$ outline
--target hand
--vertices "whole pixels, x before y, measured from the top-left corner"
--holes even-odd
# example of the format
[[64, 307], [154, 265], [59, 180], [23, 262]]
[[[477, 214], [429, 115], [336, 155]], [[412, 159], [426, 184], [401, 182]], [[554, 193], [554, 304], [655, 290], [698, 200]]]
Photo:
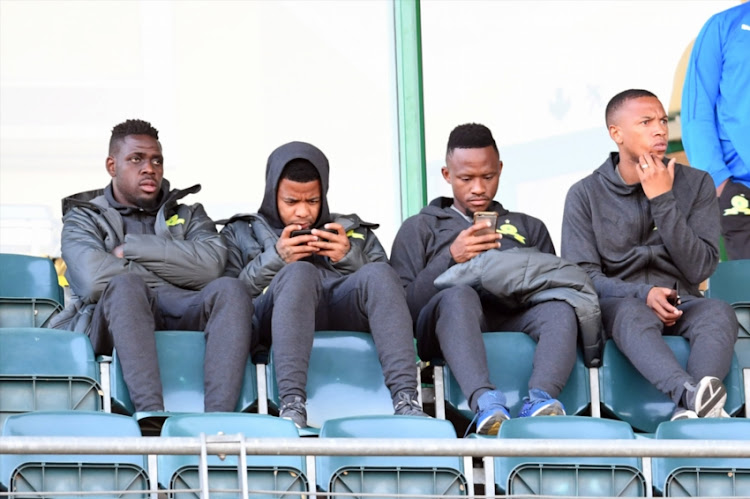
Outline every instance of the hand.
[[[674, 177], [674, 167], [676, 162], [675, 158], [671, 158], [666, 168], [661, 160], [652, 158], [654, 157], [648, 153], [639, 157], [639, 164], [636, 169], [642, 187], [648, 199], [650, 200], [671, 190], [673, 185]], [[648, 167], [643, 168], [644, 164]]]
[[123, 244], [116, 247], [112, 250], [111, 254], [117, 257], [118, 258], [124, 258], [124, 244]]
[[463, 263], [473, 258], [486, 250], [499, 248], [502, 235], [497, 232], [483, 235], [476, 235], [477, 232], [491, 226], [490, 222], [484, 221], [480, 221], [463, 231], [461, 231], [449, 248], [453, 260], [458, 263]]
[[662, 287], [653, 287], [649, 292], [646, 301], [647, 306], [653, 310], [659, 318], [666, 326], [673, 326], [681, 316], [683, 312], [670, 303], [670, 299], [675, 303], [679, 304], [679, 298], [676, 290]]
[[292, 224], [284, 228], [279, 239], [276, 244], [276, 250], [280, 257], [287, 263], [291, 263], [300, 260], [318, 252], [318, 248], [309, 245], [309, 243], [318, 239], [315, 235], [302, 235], [294, 237], [289, 237], [292, 231], [302, 229], [302, 225]]
[[332, 233], [318, 229], [313, 229], [313, 234], [317, 237], [315, 241], [308, 244], [318, 249], [318, 254], [329, 257], [330, 260], [335, 263], [341, 260], [348, 252], [351, 246], [342, 225], [335, 223], [329, 223], [324, 226], [327, 229], [333, 229], [337, 233]]

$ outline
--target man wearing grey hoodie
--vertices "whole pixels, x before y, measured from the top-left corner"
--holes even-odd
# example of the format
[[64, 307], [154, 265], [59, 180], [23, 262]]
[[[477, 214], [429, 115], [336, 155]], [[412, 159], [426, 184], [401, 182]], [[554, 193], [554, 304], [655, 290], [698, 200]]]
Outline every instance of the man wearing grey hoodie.
[[268, 158], [264, 199], [257, 214], [233, 216], [222, 230], [229, 252], [225, 275], [239, 277], [249, 288], [255, 304], [254, 323], [258, 328], [260, 350], [273, 344], [276, 376], [281, 403], [280, 416], [291, 420], [300, 428], [307, 427], [306, 392], [307, 372], [315, 329], [335, 329], [371, 332], [375, 343], [396, 414], [425, 416], [417, 399], [417, 376], [410, 315], [398, 276], [388, 264], [385, 252], [373, 231], [377, 225], [362, 221], [357, 215], [330, 214], [326, 197], [329, 183], [329, 164], [325, 155], [315, 146], [302, 142], [291, 142], [277, 148]]
[[[720, 214], [711, 177], [704, 172], [681, 165], [665, 158], [668, 137], [667, 116], [660, 101], [650, 91], [630, 89], [619, 93], [609, 101], [605, 117], [610, 136], [619, 148], [596, 171], [571, 187], [566, 200], [562, 231], [562, 257], [585, 268], [598, 292], [605, 330], [640, 373], [675, 402], [674, 419], [722, 416], [727, 393], [721, 381], [728, 374], [738, 330], [735, 314], [730, 306], [720, 301], [702, 298], [698, 285], [713, 273], [719, 261]], [[690, 342], [691, 348], [686, 370], [682, 368], [661, 335], [681, 335]]]

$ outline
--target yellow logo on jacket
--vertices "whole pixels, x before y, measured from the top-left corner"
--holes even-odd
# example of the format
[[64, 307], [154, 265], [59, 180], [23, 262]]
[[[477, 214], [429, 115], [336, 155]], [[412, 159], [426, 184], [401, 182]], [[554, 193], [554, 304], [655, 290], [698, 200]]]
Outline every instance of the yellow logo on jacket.
[[724, 210], [724, 216], [735, 215], [750, 215], [750, 202], [745, 198], [743, 194], [739, 194], [732, 197], [731, 201], [732, 208]]
[[183, 218], [179, 218], [177, 214], [176, 214], [167, 220], [166, 219], [166, 224], [169, 228], [169, 226], [174, 226], [180, 224], [185, 224], [185, 220]]
[[345, 233], [347, 237], [356, 239], [360, 239], [364, 240], [365, 238], [364, 234], [357, 233], [352, 229]]
[[512, 237], [521, 243], [526, 245], [526, 238], [518, 233], [518, 228], [511, 224], [509, 220], [506, 220], [504, 224], [499, 227], [496, 231], [501, 234]]

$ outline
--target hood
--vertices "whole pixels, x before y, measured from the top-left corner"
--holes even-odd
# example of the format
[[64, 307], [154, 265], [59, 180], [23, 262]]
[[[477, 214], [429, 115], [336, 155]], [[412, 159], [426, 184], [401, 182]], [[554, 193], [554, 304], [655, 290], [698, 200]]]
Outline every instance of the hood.
[[327, 197], [329, 182], [329, 164], [327, 158], [317, 147], [305, 142], [290, 142], [279, 147], [272, 152], [268, 159], [266, 170], [266, 177], [264, 197], [258, 213], [264, 218], [272, 229], [279, 234], [283, 231], [284, 225], [279, 216], [276, 199], [280, 177], [285, 166], [294, 159], [304, 159], [310, 161], [316, 168], [321, 180], [321, 207], [319, 215], [313, 226], [317, 228], [331, 221]]
[[[107, 187], [101, 189], [86, 191], [69, 196], [62, 200], [62, 214], [64, 215], [71, 209], [76, 206], [83, 206], [94, 209], [104, 209], [111, 207], [119, 210], [119, 203], [111, 204], [114, 199], [111, 193], [111, 182]], [[185, 189], [179, 189], [170, 190], [170, 184], [167, 179], [163, 179], [160, 192], [160, 200], [158, 206], [153, 209], [154, 215], [165, 205], [169, 203], [175, 203], [187, 195], [196, 193], [201, 190], [201, 185], [197, 184]]]
[[[612, 191], [619, 195], [630, 195], [634, 193], [642, 191], [642, 186], [638, 183], [629, 185], [624, 182], [616, 170], [616, 166], [619, 162], [619, 152], [612, 152], [607, 159], [594, 173], [598, 175], [603, 179], [606, 186]], [[665, 156], [662, 161], [666, 167], [669, 160]]]

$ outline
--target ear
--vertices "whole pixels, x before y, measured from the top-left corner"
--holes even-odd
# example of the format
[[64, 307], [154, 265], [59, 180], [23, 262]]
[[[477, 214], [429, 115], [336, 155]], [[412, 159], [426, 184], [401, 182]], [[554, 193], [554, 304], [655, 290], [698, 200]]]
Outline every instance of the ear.
[[450, 176], [450, 172], [447, 166], [443, 166], [441, 169], [441, 171], [442, 175], [446, 182], [450, 184], [451, 182]]
[[619, 126], [615, 125], [610, 125], [609, 128], [609, 132], [610, 136], [614, 142], [618, 144], [622, 144], [623, 143], [622, 134]]
[[504, 161], [500, 160], [497, 162], [499, 163], [498, 174], [499, 175], [501, 174], [503, 166], [503, 162]]
[[116, 177], [115, 160], [112, 156], [108, 156], [105, 162], [105, 166], [107, 171], [111, 177]]

